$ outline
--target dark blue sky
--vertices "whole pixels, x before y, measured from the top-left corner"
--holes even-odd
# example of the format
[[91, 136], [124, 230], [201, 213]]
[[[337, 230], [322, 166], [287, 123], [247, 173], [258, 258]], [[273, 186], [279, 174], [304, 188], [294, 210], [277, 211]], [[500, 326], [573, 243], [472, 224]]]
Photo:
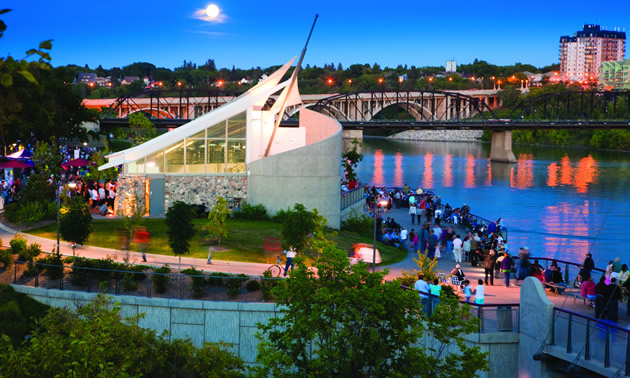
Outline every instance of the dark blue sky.
[[[12, 55], [21, 59], [25, 51], [46, 39], [53, 39], [52, 62], [54, 66], [70, 64], [87, 65], [93, 68], [101, 64], [106, 68], [144, 61], [163, 67], [175, 68], [185, 60], [201, 64], [211, 57], [219, 67], [265, 67], [286, 62], [301, 51], [315, 14], [320, 14], [305, 60], [304, 64], [342, 63], [344, 67], [355, 63], [378, 63], [382, 65], [445, 65], [446, 60], [454, 58], [458, 64], [469, 63], [477, 58], [501, 65], [519, 62], [542, 66], [558, 62], [559, 36], [574, 34], [585, 23], [599, 24], [611, 30], [615, 27], [630, 29], [630, 1], [619, 1], [610, 6], [603, 2], [584, 1], [558, 2], [533, 0], [524, 2], [506, 1], [435, 1], [412, 0], [408, 1], [340, 0], [298, 1], [186, 0], [126, 0], [97, 1], [91, 0], [5, 0], [0, 7], [14, 9], [1, 17], [9, 26], [0, 42], [0, 56]], [[208, 22], [194, 17], [195, 11], [203, 9], [210, 3], [216, 3], [222, 10], [223, 22]]]

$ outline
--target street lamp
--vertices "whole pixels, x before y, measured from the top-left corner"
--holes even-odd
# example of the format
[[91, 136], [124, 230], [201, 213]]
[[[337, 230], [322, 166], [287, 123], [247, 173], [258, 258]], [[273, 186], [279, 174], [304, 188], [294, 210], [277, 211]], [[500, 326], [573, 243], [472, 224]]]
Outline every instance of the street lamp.
[[376, 272], [375, 271], [375, 267], [376, 247], [376, 238], [377, 224], [378, 214], [380, 213], [380, 209], [388, 204], [388, 201], [382, 200], [375, 204], [374, 215], [374, 224], [373, 245], [373, 252], [372, 273]]
[[[57, 191], [57, 244], [56, 248], [57, 250], [57, 254], [59, 254], [60, 250], [60, 212], [61, 196], [65, 185], [63, 185], [61, 181], [59, 181]], [[66, 185], [71, 188], [75, 188], [77, 183], [71, 182]], [[73, 257], [74, 255], [74, 246], [73, 248]]]

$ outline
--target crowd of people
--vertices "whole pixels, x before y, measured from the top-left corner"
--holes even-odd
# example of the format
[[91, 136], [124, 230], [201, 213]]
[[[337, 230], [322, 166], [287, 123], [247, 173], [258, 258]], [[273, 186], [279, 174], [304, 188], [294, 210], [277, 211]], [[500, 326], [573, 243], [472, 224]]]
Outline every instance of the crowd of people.
[[[83, 196], [90, 206], [92, 212], [96, 212], [103, 216], [114, 212], [114, 204], [116, 196], [117, 185], [111, 179], [103, 183], [89, 178], [85, 179], [81, 177], [70, 174], [67, 178], [68, 181], [76, 184], [71, 187], [69, 187], [67, 193], [68, 197], [76, 196], [78, 195]], [[62, 181], [64, 178], [62, 175]]]

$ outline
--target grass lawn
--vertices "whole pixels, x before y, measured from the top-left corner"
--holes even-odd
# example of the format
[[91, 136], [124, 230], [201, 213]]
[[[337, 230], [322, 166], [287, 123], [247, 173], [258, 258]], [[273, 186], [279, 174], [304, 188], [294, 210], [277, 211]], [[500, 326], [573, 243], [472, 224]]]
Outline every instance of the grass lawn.
[[[264, 245], [265, 239], [280, 241], [281, 237], [282, 225], [268, 221], [255, 221], [227, 218], [228, 236], [221, 241], [221, 251], [215, 252], [213, 259], [220, 260], [259, 263], [275, 263], [275, 260], [269, 262], [265, 256]], [[116, 230], [123, 228], [123, 222], [119, 218], [109, 220], [94, 220], [94, 231], [85, 245], [116, 249], [121, 249]], [[150, 234], [150, 242], [146, 253], [173, 255], [169, 247], [165, 219], [145, 219], [143, 224]], [[194, 219], [194, 224], [197, 231], [191, 243], [191, 253], [186, 257], [207, 258], [208, 252], [208, 247], [217, 243], [208, 241], [201, 230], [201, 226], [205, 223], [206, 219]], [[372, 238], [358, 235], [354, 233], [342, 231], [337, 231], [336, 235], [330, 239], [335, 241], [339, 249], [348, 251], [352, 244], [358, 242], [372, 244]], [[387, 265], [401, 261], [407, 256], [407, 252], [378, 242], [377, 247], [380, 252], [383, 261], [382, 265]], [[50, 239], [56, 239], [56, 223], [24, 231], [25, 233]], [[131, 250], [139, 251], [138, 245], [131, 243]]]

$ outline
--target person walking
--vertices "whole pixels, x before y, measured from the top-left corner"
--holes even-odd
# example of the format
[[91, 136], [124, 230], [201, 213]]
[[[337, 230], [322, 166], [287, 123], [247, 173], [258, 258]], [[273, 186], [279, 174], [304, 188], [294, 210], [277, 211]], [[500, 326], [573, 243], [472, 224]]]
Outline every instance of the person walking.
[[463, 250], [462, 245], [463, 243], [460, 237], [460, 235], [456, 235], [452, 242], [452, 246], [455, 259], [456, 262], [461, 263], [462, 261]]
[[513, 262], [507, 251], [506, 251], [503, 259], [501, 262], [501, 269], [504, 276], [504, 281], [505, 287], [510, 287], [510, 277], [512, 272], [513, 266]]
[[404, 226], [403, 225], [400, 232], [400, 236], [402, 247], [407, 250], [407, 246], [408, 232]]
[[[490, 285], [494, 285], [493, 278], [494, 280], [494, 272], [496, 257], [495, 251], [491, 249], [488, 254], [484, 256], [483, 266], [485, 273], [485, 284], [488, 285], [490, 281]], [[490, 280], [487, 279], [490, 278]]]
[[284, 277], [286, 277], [289, 267], [290, 267], [292, 271], [294, 267], [294, 263], [293, 260], [296, 256], [296, 252], [292, 245], [290, 245], [288, 250], [283, 250], [286, 255], [286, 263], [284, 273]]
[[414, 223], [415, 225], [416, 215], [417, 210], [415, 205], [410, 204], [409, 207], [409, 213], [411, 217], [411, 222], [412, 226]]
[[478, 279], [478, 284], [474, 289], [474, 293], [475, 297], [474, 302], [476, 304], [484, 304], [485, 300], [485, 291], [484, 282], [482, 279]]

